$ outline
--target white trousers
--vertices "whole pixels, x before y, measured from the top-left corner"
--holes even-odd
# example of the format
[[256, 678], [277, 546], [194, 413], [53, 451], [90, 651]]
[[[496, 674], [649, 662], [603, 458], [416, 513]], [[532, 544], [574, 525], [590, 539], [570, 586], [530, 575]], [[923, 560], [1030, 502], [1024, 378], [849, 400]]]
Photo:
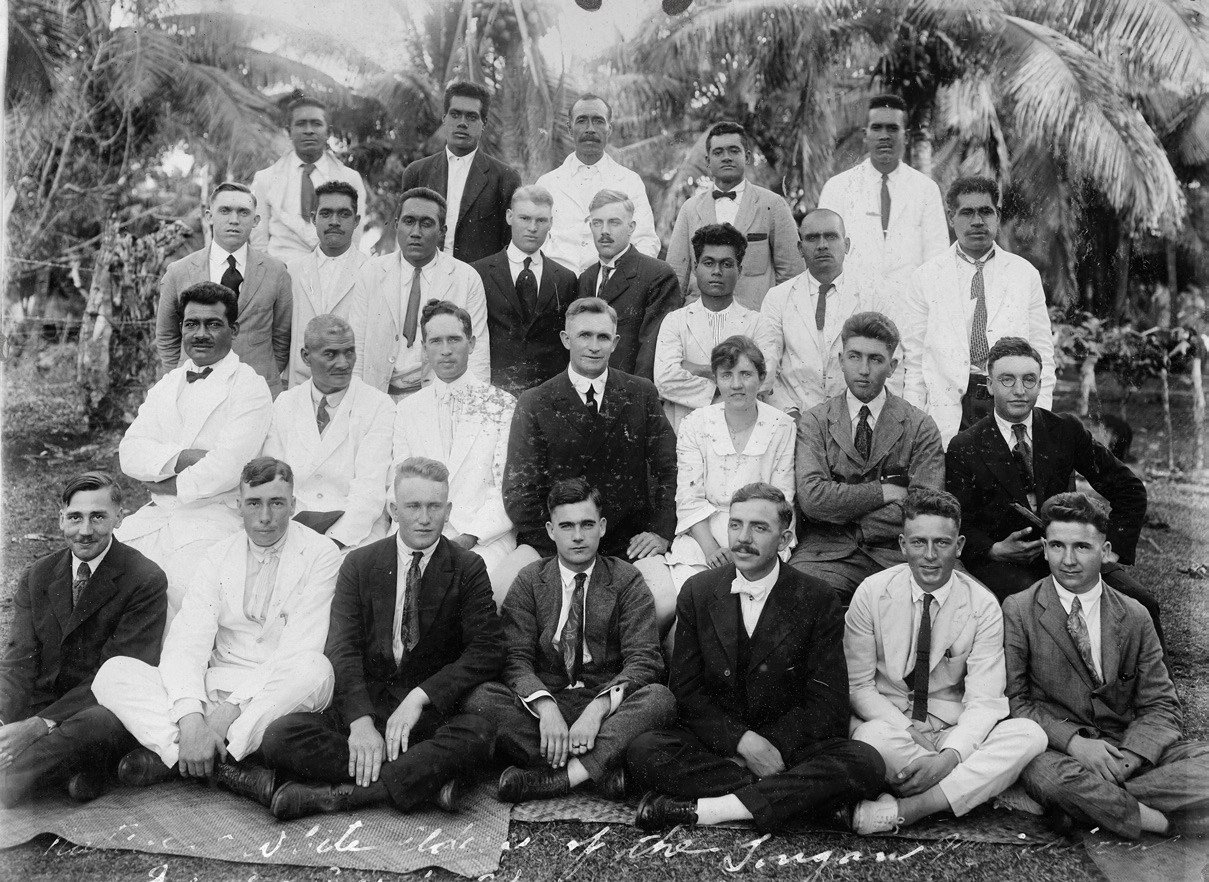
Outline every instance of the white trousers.
[[[1022, 770], [1031, 760], [1045, 751], [1048, 740], [1043, 730], [1033, 720], [1009, 719], [999, 722], [970, 755], [964, 758], [938, 785], [956, 816], [960, 816], [1002, 792], [1014, 783]], [[899, 729], [883, 719], [861, 723], [852, 734], [852, 738], [874, 747], [882, 757], [887, 767], [887, 781], [891, 783], [902, 769], [918, 758], [937, 754], [943, 749], [952, 727], [946, 727], [924, 735], [925, 739], [933, 741], [935, 750], [929, 750], [913, 740], [909, 730]]]
[[[257, 750], [267, 727], [278, 718], [294, 712], [322, 711], [330, 704], [334, 685], [333, 670], [325, 656], [316, 652], [304, 652], [271, 663], [263, 688], [247, 703], [227, 733], [228, 752], [233, 759], [240, 760]], [[168, 768], [176, 765], [179, 753], [180, 728], [170, 719], [172, 709], [158, 668], [129, 657], [114, 657], [103, 663], [93, 682], [93, 691], [101, 705], [114, 713], [126, 728], [143, 746], [157, 754]], [[208, 688], [202, 713], [209, 713], [231, 693]]]

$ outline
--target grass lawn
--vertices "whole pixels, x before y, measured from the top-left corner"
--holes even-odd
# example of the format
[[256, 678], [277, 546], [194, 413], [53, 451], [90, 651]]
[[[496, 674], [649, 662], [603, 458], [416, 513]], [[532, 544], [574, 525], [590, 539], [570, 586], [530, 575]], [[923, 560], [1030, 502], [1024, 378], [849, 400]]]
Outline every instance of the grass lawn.
[[[570, 823], [513, 824], [497, 880], [504, 882], [575, 880], [661, 880], [717, 879], [739, 874], [756, 879], [801, 880], [893, 879], [898, 880], [1057, 880], [1071, 882], [1103, 878], [1081, 845], [1073, 843], [1034, 848], [967, 843], [947, 843], [800, 834], [762, 840], [751, 831], [703, 829], [651, 837], [630, 826]], [[6, 634], [12, 615], [12, 592], [22, 569], [32, 560], [61, 546], [57, 522], [57, 494], [62, 481], [73, 472], [98, 467], [118, 473], [116, 450], [119, 434], [83, 435], [71, 377], [74, 352], [51, 349], [4, 364], [2, 540], [0, 544], [0, 641]], [[1158, 595], [1190, 736], [1205, 737], [1209, 727], [1209, 693], [1204, 684], [1209, 665], [1209, 606], [1205, 602], [1209, 581], [1178, 572], [1209, 561], [1209, 487], [1163, 479], [1149, 479], [1151, 526], [1144, 531], [1134, 573]], [[185, 882], [272, 880], [347, 882], [460, 878], [440, 870], [406, 876], [283, 866], [263, 866], [129, 852], [85, 849], [45, 836], [0, 854], [0, 880], [181, 880]], [[1128, 403], [1140, 469], [1167, 468], [1166, 439], [1156, 393], [1147, 389]], [[1176, 461], [1189, 467], [1193, 455], [1187, 394], [1175, 394]], [[145, 495], [131, 483], [131, 509], [145, 501]], [[1073, 407], [1070, 393], [1059, 400], [1059, 410]]]

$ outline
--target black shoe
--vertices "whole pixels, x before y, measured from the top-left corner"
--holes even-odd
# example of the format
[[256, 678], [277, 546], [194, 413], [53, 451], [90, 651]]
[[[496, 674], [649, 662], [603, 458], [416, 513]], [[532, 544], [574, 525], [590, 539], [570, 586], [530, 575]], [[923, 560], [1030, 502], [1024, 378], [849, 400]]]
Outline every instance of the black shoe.
[[178, 769], [166, 766], [157, 754], [143, 747], [139, 747], [126, 754], [118, 765], [118, 779], [122, 785], [141, 787], [164, 782], [179, 777]]
[[1045, 811], [1045, 816], [1048, 823], [1053, 832], [1066, 837], [1073, 836], [1076, 832], [1073, 818], [1067, 812], [1056, 806], [1051, 806]]
[[459, 810], [461, 798], [463, 794], [463, 789], [460, 781], [455, 778], [445, 783], [434, 798], [435, 805], [446, 812], [455, 813]]
[[279, 820], [291, 820], [318, 813], [328, 813], [345, 811], [350, 808], [350, 803], [356, 784], [307, 784], [296, 782], [287, 782], [277, 789], [270, 802], [270, 813]]
[[107, 789], [107, 783], [104, 775], [90, 772], [78, 772], [71, 777], [67, 784], [67, 791], [70, 798], [77, 802], [85, 803], [94, 800], [105, 793]]
[[270, 806], [275, 788], [275, 772], [251, 762], [228, 761], [216, 763], [212, 779], [221, 786], [237, 794], [258, 802], [266, 807]]
[[819, 818], [820, 823], [831, 829], [847, 832], [853, 832], [853, 817], [855, 805], [850, 804], [843, 804]]
[[566, 770], [528, 770], [510, 765], [500, 776], [497, 797], [501, 802], [516, 803], [539, 799], [548, 799], [566, 796], [571, 791]]
[[685, 799], [659, 794], [654, 791], [648, 791], [642, 798], [637, 809], [635, 823], [639, 829], [649, 832], [679, 825], [688, 826], [697, 825], [698, 819], [695, 809], [695, 800]]
[[619, 764], [613, 768], [607, 771], [604, 776], [597, 784], [597, 790], [602, 797], [616, 801], [625, 801], [627, 795], [628, 777], [624, 765]]

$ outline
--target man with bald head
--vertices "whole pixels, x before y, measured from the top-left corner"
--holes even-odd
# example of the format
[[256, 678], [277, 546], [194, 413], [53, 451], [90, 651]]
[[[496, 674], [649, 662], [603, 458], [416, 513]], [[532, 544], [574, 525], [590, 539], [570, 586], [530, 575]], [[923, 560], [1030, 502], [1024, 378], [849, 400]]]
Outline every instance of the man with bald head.
[[[801, 221], [799, 249], [806, 264], [806, 272], [771, 289], [760, 310], [773, 331], [772, 351], [766, 353], [769, 373], [774, 379], [771, 404], [796, 417], [846, 389], [840, 366], [841, 330], [847, 318], [859, 312], [876, 311], [894, 317], [892, 306], [867, 276], [845, 272], [845, 262], [850, 245], [843, 218], [834, 211], [818, 209], [807, 214]], [[901, 392], [901, 379], [892, 377], [887, 385], [893, 393]]]
[[386, 492], [389, 476], [394, 405], [389, 396], [352, 375], [356, 359], [354, 331], [347, 321], [335, 315], [317, 315], [307, 324], [300, 354], [311, 377], [281, 395], [274, 404], [272, 424], [264, 448], [265, 454], [288, 462], [294, 468], [294, 493], [298, 504], [295, 519], [330, 538], [343, 548], [355, 548], [386, 536]]

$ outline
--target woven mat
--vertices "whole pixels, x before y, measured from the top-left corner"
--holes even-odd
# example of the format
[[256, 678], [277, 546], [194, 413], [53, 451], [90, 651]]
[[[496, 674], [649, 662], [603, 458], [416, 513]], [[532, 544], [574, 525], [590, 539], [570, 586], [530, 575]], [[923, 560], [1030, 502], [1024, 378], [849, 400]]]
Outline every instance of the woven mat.
[[1138, 842], [1121, 841], [1101, 832], [1085, 832], [1082, 837], [1085, 848], [1098, 868], [1110, 882], [1204, 882], [1209, 876], [1209, 841], [1180, 838], [1166, 839], [1148, 835]]
[[403, 815], [389, 808], [361, 809], [354, 813], [315, 816], [291, 822], [278, 822], [260, 804], [193, 782], [173, 782], [146, 788], [119, 788], [84, 806], [65, 797], [47, 797], [16, 810], [0, 810], [0, 848], [24, 843], [42, 833], [52, 833], [77, 845], [217, 859], [248, 863], [332, 867], [401, 873], [437, 866], [473, 879], [498, 869], [502, 847], [508, 836], [508, 807], [494, 799], [495, 783], [467, 790], [459, 814], [449, 815], [435, 808]]

